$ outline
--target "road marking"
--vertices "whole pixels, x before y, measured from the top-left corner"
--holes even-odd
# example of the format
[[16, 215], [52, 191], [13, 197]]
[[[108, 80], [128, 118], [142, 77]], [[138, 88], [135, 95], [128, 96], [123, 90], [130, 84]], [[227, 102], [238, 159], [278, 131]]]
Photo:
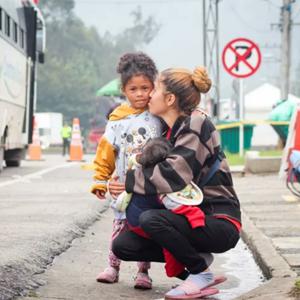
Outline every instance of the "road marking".
[[78, 162], [72, 162], [70, 163], [59, 165], [52, 167], [47, 168], [34, 173], [28, 174], [23, 176], [17, 175], [13, 175], [14, 179], [1, 183], [0, 184], [0, 188], [6, 186], [21, 182], [26, 183], [30, 183], [30, 180], [33, 179], [37, 179], [42, 177], [43, 175], [58, 169], [70, 167], [78, 164]]

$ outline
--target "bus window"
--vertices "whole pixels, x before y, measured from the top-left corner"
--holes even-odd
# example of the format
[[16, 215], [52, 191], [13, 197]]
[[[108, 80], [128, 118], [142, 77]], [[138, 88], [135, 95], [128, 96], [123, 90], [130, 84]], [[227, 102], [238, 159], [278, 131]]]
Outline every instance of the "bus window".
[[38, 53], [38, 60], [40, 63], [44, 63], [45, 58], [44, 57], [46, 45], [46, 35], [45, 24], [44, 20], [41, 15], [38, 15], [37, 22], [36, 41], [36, 49]]
[[20, 45], [23, 50], [24, 48], [24, 31], [21, 27], [20, 29]]
[[17, 43], [18, 43], [18, 26], [16, 22], [14, 22], [13, 25], [14, 25], [13, 28], [13, 34], [14, 42]]
[[9, 38], [10, 34], [10, 19], [9, 15], [5, 14], [5, 33]]

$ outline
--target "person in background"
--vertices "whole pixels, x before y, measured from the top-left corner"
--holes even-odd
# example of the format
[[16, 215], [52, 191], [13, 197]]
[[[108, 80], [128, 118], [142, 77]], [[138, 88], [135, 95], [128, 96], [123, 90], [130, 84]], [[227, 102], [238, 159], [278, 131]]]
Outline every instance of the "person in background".
[[69, 151], [70, 145], [70, 141], [72, 132], [72, 128], [69, 126], [67, 122], [65, 122], [64, 125], [61, 130], [61, 135], [63, 142], [63, 146], [62, 155], [65, 156]]

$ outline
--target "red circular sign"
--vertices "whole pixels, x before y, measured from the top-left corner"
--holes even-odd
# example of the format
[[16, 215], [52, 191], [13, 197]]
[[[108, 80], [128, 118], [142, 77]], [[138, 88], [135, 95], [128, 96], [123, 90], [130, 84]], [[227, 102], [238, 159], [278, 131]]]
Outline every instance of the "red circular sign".
[[261, 63], [261, 53], [257, 45], [252, 41], [248, 39], [244, 38], [238, 38], [229, 42], [225, 47], [222, 54], [222, 62], [225, 69], [229, 74], [235, 77], [240, 78], [244, 78], [248, 77], [252, 75], [256, 72], [259, 67]]

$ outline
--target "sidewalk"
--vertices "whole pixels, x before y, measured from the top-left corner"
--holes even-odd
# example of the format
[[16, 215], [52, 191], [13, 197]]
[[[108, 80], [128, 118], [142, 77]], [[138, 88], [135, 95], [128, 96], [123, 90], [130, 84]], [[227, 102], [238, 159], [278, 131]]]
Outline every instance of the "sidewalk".
[[234, 176], [235, 187], [239, 196], [243, 212], [243, 239], [247, 243], [260, 266], [269, 280], [267, 283], [237, 299], [274, 299], [278, 300], [283, 299], [295, 299], [288, 294], [293, 287], [297, 276], [300, 276], [300, 200], [294, 197], [285, 186], [285, 183], [279, 179], [277, 174], [264, 176], [256, 176], [247, 174], [243, 177]]

